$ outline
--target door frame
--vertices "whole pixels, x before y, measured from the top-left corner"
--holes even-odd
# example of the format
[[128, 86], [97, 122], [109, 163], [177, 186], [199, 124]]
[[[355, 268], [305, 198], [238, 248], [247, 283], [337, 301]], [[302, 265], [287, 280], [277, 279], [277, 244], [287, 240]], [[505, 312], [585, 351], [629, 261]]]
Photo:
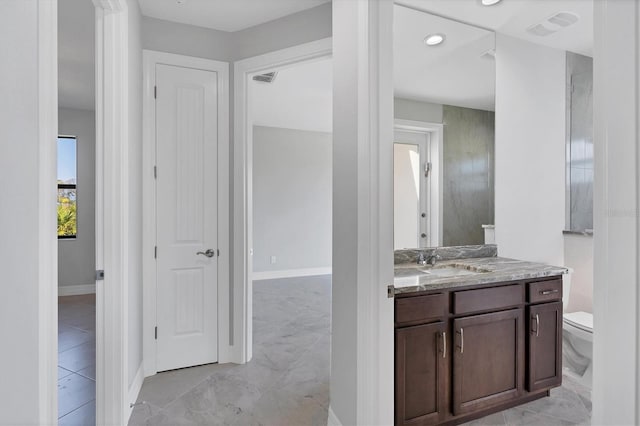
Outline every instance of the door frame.
[[394, 119], [394, 131], [406, 131], [430, 134], [429, 149], [429, 158], [432, 163], [431, 176], [429, 183], [429, 198], [428, 202], [430, 218], [429, 233], [429, 242], [431, 247], [442, 246], [443, 242], [443, 184], [444, 180], [443, 175], [443, 135], [444, 125], [441, 123], [436, 123], [399, 119]]
[[37, 91], [38, 119], [35, 123], [38, 127], [38, 139], [37, 143], [39, 167], [37, 198], [40, 204], [36, 226], [38, 226], [36, 254], [38, 271], [37, 290], [39, 315], [37, 321], [38, 364], [32, 367], [37, 370], [38, 389], [32, 389], [36, 394], [37, 407], [32, 407], [37, 411], [40, 424], [57, 424], [58, 414], [58, 285], [58, 243], [55, 214], [56, 208], [56, 197], [53, 189], [57, 180], [57, 144], [52, 142], [58, 137], [58, 53], [57, 0], [51, 1], [39, 1], [37, 5], [37, 22], [38, 26], [37, 39], [38, 79], [39, 83]]
[[233, 343], [230, 333], [231, 292], [230, 269], [230, 261], [229, 166], [229, 64], [225, 62], [143, 49], [143, 152], [142, 156], [143, 172], [143, 244], [143, 354], [144, 376], [148, 377], [157, 373], [157, 350], [155, 337], [157, 292], [156, 260], [154, 256], [156, 241], [156, 183], [154, 175], [154, 167], [156, 163], [155, 125], [156, 109], [154, 91], [156, 83], [155, 68], [157, 64], [170, 65], [216, 72], [218, 76], [217, 86], [218, 92], [218, 222], [218, 247], [220, 251], [218, 258], [218, 363], [235, 362], [231, 354]]
[[129, 203], [129, 181], [128, 168], [120, 166], [128, 163], [129, 125], [128, 115], [129, 109], [128, 94], [129, 76], [127, 72], [129, 54], [128, 31], [128, 9], [127, 0], [93, 0], [96, 13], [95, 55], [96, 89], [95, 117], [96, 121], [96, 269], [106, 271], [103, 281], [96, 281], [96, 424], [123, 424], [127, 422], [131, 412], [129, 404], [128, 353], [128, 301], [129, 223], [128, 217]]
[[234, 62], [234, 213], [233, 236], [234, 255], [233, 260], [234, 283], [232, 292], [233, 304], [233, 326], [234, 344], [232, 358], [238, 363], [246, 363], [252, 359], [252, 318], [253, 314], [252, 297], [252, 247], [253, 241], [252, 218], [252, 167], [253, 163], [252, 136], [249, 127], [251, 120], [248, 98], [249, 92], [248, 80], [256, 73], [281, 69], [295, 64], [311, 62], [332, 57], [332, 38], [326, 38]]

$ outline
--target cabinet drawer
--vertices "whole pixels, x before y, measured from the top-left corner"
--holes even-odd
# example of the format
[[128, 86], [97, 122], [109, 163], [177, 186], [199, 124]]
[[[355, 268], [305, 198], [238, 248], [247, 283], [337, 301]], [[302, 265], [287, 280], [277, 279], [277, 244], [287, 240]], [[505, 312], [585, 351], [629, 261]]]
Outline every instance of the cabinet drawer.
[[440, 318], [446, 315], [447, 307], [447, 300], [444, 294], [439, 293], [430, 295], [395, 299], [395, 321], [396, 325], [409, 325], [436, 319]]
[[557, 278], [559, 279], [529, 283], [528, 286], [527, 298], [529, 303], [537, 303], [560, 300], [562, 299], [562, 278]]
[[461, 314], [502, 309], [524, 304], [524, 290], [523, 286], [519, 284], [512, 285], [455, 292], [453, 299], [453, 314]]

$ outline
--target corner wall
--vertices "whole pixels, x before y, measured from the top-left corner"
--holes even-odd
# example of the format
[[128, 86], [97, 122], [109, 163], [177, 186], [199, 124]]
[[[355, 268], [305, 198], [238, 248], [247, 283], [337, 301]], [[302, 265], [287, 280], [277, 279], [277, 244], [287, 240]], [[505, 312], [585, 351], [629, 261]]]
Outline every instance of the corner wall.
[[0, 2], [0, 50], [3, 62], [0, 68], [0, 113], [2, 120], [0, 131], [0, 176], [4, 184], [0, 220], [3, 225], [3, 242], [0, 246], [0, 264], [2, 268], [2, 296], [0, 300], [0, 340], [2, 344], [2, 362], [5, 367], [0, 382], [0, 425], [32, 425], [56, 423], [57, 415], [56, 383], [57, 347], [57, 306], [55, 297], [57, 286], [56, 179], [57, 96], [56, 83], [57, 33], [56, 29], [57, 1], [18, 0]]
[[129, 387], [133, 386], [136, 375], [142, 364], [142, 318], [143, 314], [142, 297], [142, 153], [142, 55], [141, 32], [141, 14], [137, 0], [127, 0], [128, 9], [129, 59], [128, 67], [129, 79], [129, 133], [128, 137], [129, 145], [129, 215], [129, 250], [128, 321], [128, 373]]
[[[253, 154], [255, 159], [253, 167], [253, 217], [254, 247], [253, 264], [256, 280], [261, 275], [268, 277], [276, 277], [278, 273], [296, 270], [300, 273], [330, 271], [331, 264], [332, 164], [331, 158], [332, 146], [332, 134], [328, 133], [259, 126], [253, 126]], [[271, 264], [271, 256], [275, 256], [275, 262]], [[267, 271], [272, 274], [258, 274]]]
[[639, 1], [611, 0], [594, 1], [595, 44], [594, 49], [594, 155], [595, 162], [594, 197], [594, 315], [592, 418], [593, 425], [636, 425], [640, 423], [640, 272], [639, 268], [640, 248], [640, 8]]
[[565, 217], [565, 52], [537, 45], [501, 34], [496, 35], [496, 76], [495, 207], [496, 240], [500, 256], [560, 265], [564, 265], [563, 240]]

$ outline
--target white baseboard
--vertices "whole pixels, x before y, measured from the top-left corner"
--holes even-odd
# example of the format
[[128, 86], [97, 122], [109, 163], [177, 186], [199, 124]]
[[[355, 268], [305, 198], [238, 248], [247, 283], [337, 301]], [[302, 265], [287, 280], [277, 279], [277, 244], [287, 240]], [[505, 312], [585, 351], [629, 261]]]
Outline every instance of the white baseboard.
[[342, 424], [333, 411], [331, 405], [328, 410], [328, 415], [327, 426], [342, 426]]
[[129, 405], [125, 408], [128, 410], [127, 419], [127, 423], [132, 413], [133, 409], [131, 405], [137, 401], [144, 379], [144, 374], [143, 363], [141, 363], [134, 378], [133, 382], [130, 387], [128, 393], [128, 401]]
[[329, 275], [333, 272], [331, 267], [321, 267], [319, 268], [312, 268], [300, 269], [284, 270], [272, 271], [252, 272], [252, 279], [254, 280], [277, 279], [281, 278], [298, 277], [308, 276], [325, 275]]
[[69, 286], [64, 285], [58, 286], [58, 296], [71, 296], [76, 295], [95, 294], [96, 290], [95, 289], [95, 283], [90, 284], [82, 285], [67, 285]]

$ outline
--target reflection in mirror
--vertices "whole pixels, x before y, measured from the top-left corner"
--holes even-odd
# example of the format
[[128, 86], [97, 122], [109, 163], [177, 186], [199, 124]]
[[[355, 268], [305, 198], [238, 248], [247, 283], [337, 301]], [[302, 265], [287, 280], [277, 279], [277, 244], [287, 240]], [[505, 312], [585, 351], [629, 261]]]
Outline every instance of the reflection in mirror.
[[[395, 4], [394, 13], [394, 88], [396, 125], [394, 155], [394, 241], [396, 249], [414, 247], [483, 244], [485, 240], [483, 225], [492, 225], [494, 221], [494, 184], [495, 36], [493, 32]], [[435, 34], [442, 36], [442, 43], [429, 46], [430, 36]]]
[[567, 74], [567, 165], [566, 177], [567, 187], [566, 223], [568, 231], [583, 232], [593, 231], [593, 188], [594, 166], [593, 123], [593, 59], [589, 57], [570, 52], [566, 53]]

